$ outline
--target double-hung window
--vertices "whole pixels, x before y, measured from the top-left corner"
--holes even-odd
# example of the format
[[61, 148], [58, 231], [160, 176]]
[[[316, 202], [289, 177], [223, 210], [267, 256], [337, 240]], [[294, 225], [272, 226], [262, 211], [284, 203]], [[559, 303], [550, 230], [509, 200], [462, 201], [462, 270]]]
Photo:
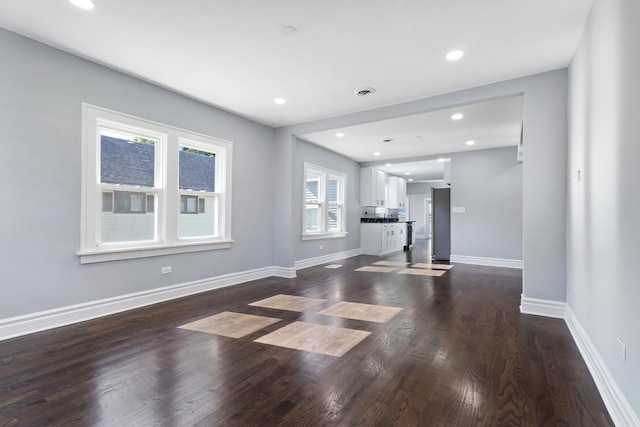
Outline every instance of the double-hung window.
[[89, 105], [83, 103], [83, 124], [82, 147], [83, 151], [82, 248], [78, 252], [82, 263], [88, 263], [230, 247], [231, 189], [231, 142], [153, 122]]
[[345, 199], [346, 179], [346, 174], [309, 163], [305, 162], [304, 167], [304, 197], [303, 240], [324, 238], [341, 237], [346, 235]]

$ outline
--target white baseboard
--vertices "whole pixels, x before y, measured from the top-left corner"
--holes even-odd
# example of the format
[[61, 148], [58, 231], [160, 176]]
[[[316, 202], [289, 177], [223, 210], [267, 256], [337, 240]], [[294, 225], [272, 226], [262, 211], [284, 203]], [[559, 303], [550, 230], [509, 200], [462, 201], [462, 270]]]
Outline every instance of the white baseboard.
[[296, 274], [296, 268], [294, 267], [289, 268], [287, 267], [280, 267], [274, 266], [273, 269], [273, 276], [285, 278], [293, 278], [297, 277]]
[[295, 270], [297, 270], [319, 265], [327, 263], [331, 263], [340, 260], [360, 255], [362, 254], [361, 248], [351, 250], [327, 255], [295, 261]]
[[490, 258], [470, 256], [458, 255], [450, 255], [450, 262], [455, 263], [470, 264], [486, 266], [500, 267], [522, 269], [523, 267], [523, 260], [510, 259]]
[[622, 393], [602, 358], [591, 340], [570, 307], [567, 307], [565, 321], [582, 356], [591, 374], [610, 415], [613, 421], [616, 426], [640, 426], [640, 419]]
[[593, 343], [568, 304], [561, 302], [531, 298], [522, 296], [520, 309], [523, 313], [564, 319], [573, 338], [587, 366], [610, 416], [616, 426], [629, 427], [640, 426], [640, 420], [613, 378], [608, 368]]
[[521, 313], [526, 314], [538, 315], [540, 316], [558, 318], [564, 319], [566, 314], [567, 305], [563, 302], [524, 297], [522, 294], [520, 309]]
[[267, 267], [258, 269], [224, 275], [206, 279], [145, 291], [53, 309], [0, 320], [0, 341], [15, 337], [63, 326], [88, 320], [182, 297], [272, 276], [287, 277], [295, 276], [295, 270], [278, 267]]

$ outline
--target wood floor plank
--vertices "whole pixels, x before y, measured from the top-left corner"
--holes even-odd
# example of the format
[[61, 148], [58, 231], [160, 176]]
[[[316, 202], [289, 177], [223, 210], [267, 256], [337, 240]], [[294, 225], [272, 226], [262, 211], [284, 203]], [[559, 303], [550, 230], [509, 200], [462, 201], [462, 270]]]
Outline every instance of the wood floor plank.
[[[429, 261], [428, 250], [419, 242], [411, 250], [382, 257], [360, 256], [342, 260], [340, 269], [327, 269], [321, 266], [298, 270], [296, 279], [269, 278], [188, 297], [82, 323], [0, 342], [0, 426], [25, 425], [46, 426], [149, 425], [192, 426], [492, 426], [496, 425], [541, 426], [569, 425], [608, 426], [613, 424], [564, 321], [521, 314], [522, 272], [518, 270], [458, 264], [441, 277], [355, 271], [380, 261], [413, 265]], [[339, 357], [262, 344], [254, 341], [296, 321], [366, 332], [370, 336]], [[320, 314], [317, 306], [300, 312], [249, 305], [277, 295], [287, 295], [324, 300], [326, 308], [345, 301], [403, 309], [384, 324]], [[195, 332], [177, 327], [225, 312], [283, 319], [238, 339]]]

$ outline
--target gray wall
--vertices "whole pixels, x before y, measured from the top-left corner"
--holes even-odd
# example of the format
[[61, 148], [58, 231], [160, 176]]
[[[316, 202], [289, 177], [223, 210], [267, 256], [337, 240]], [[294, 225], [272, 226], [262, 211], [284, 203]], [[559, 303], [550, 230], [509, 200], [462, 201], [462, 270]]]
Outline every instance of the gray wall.
[[[2, 268], [0, 319], [235, 272], [273, 265], [272, 252], [273, 195], [274, 130], [192, 100], [98, 65], [0, 29], [0, 50], [2, 57], [0, 68], [0, 134], [1, 142], [0, 169], [3, 200], [2, 204], [0, 260]], [[171, 125], [234, 141], [232, 237], [236, 240], [231, 249], [85, 265], [80, 265], [75, 253], [80, 247], [81, 173], [81, 102], [86, 102]], [[173, 266], [173, 274], [160, 276], [160, 268], [169, 265]]]
[[274, 143], [274, 156], [272, 165], [277, 191], [273, 191], [273, 218], [272, 222], [274, 239], [273, 240], [273, 262], [275, 266], [293, 269], [296, 258], [295, 253], [296, 242], [299, 237], [295, 233], [292, 226], [294, 205], [293, 196], [296, 137], [280, 129], [276, 129], [276, 139]]
[[[298, 236], [295, 240], [295, 260], [297, 261], [360, 248], [360, 221], [361, 211], [359, 202], [360, 184], [360, 165], [354, 161], [300, 139], [297, 139], [293, 168], [292, 217], [291, 225], [293, 229], [293, 234]], [[343, 238], [338, 238], [315, 240], [302, 240], [303, 200], [304, 162], [310, 162], [327, 168], [347, 173], [346, 205], [347, 223], [347, 236]], [[321, 244], [324, 249], [319, 249]]]
[[[451, 161], [451, 207], [465, 207], [466, 213], [451, 213], [451, 254], [456, 255], [515, 260], [522, 260], [523, 234], [523, 209], [522, 164], [516, 162], [517, 147], [504, 148], [445, 154]], [[410, 215], [412, 220], [416, 220], [415, 228], [417, 235], [423, 235], [427, 232], [425, 224], [424, 199], [431, 198], [431, 187], [441, 188], [447, 186], [443, 183], [408, 183], [408, 192], [410, 199]]]
[[442, 181], [423, 182], [411, 183], [407, 183], [407, 195], [426, 195], [430, 197], [432, 188], [445, 188], [449, 186]]
[[[637, 414], [640, 414], [640, 335], [638, 331], [640, 312], [638, 305], [640, 298], [638, 245], [640, 241], [640, 169], [638, 163], [640, 156], [640, 80], [637, 75], [640, 68], [640, 29], [638, 22], [640, 3], [634, 0], [596, 0], [579, 47], [569, 68], [569, 116], [568, 231], [568, 303], [600, 354], [616, 382]], [[621, 337], [627, 347], [627, 359], [624, 363], [617, 354], [616, 337]], [[577, 180], [577, 170], [581, 170], [581, 180]]]
[[517, 147], [494, 149], [451, 154], [451, 200], [452, 207], [465, 207], [466, 213], [451, 213], [451, 255], [457, 255], [516, 260], [522, 260], [523, 234], [523, 215], [522, 164], [517, 163]]

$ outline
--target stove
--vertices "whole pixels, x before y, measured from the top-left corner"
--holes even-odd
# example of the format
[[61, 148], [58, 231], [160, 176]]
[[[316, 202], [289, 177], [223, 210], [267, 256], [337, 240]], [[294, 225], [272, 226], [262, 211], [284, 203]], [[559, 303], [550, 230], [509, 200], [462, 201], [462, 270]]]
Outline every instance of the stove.
[[399, 222], [398, 218], [361, 218], [361, 223], [395, 223]]

